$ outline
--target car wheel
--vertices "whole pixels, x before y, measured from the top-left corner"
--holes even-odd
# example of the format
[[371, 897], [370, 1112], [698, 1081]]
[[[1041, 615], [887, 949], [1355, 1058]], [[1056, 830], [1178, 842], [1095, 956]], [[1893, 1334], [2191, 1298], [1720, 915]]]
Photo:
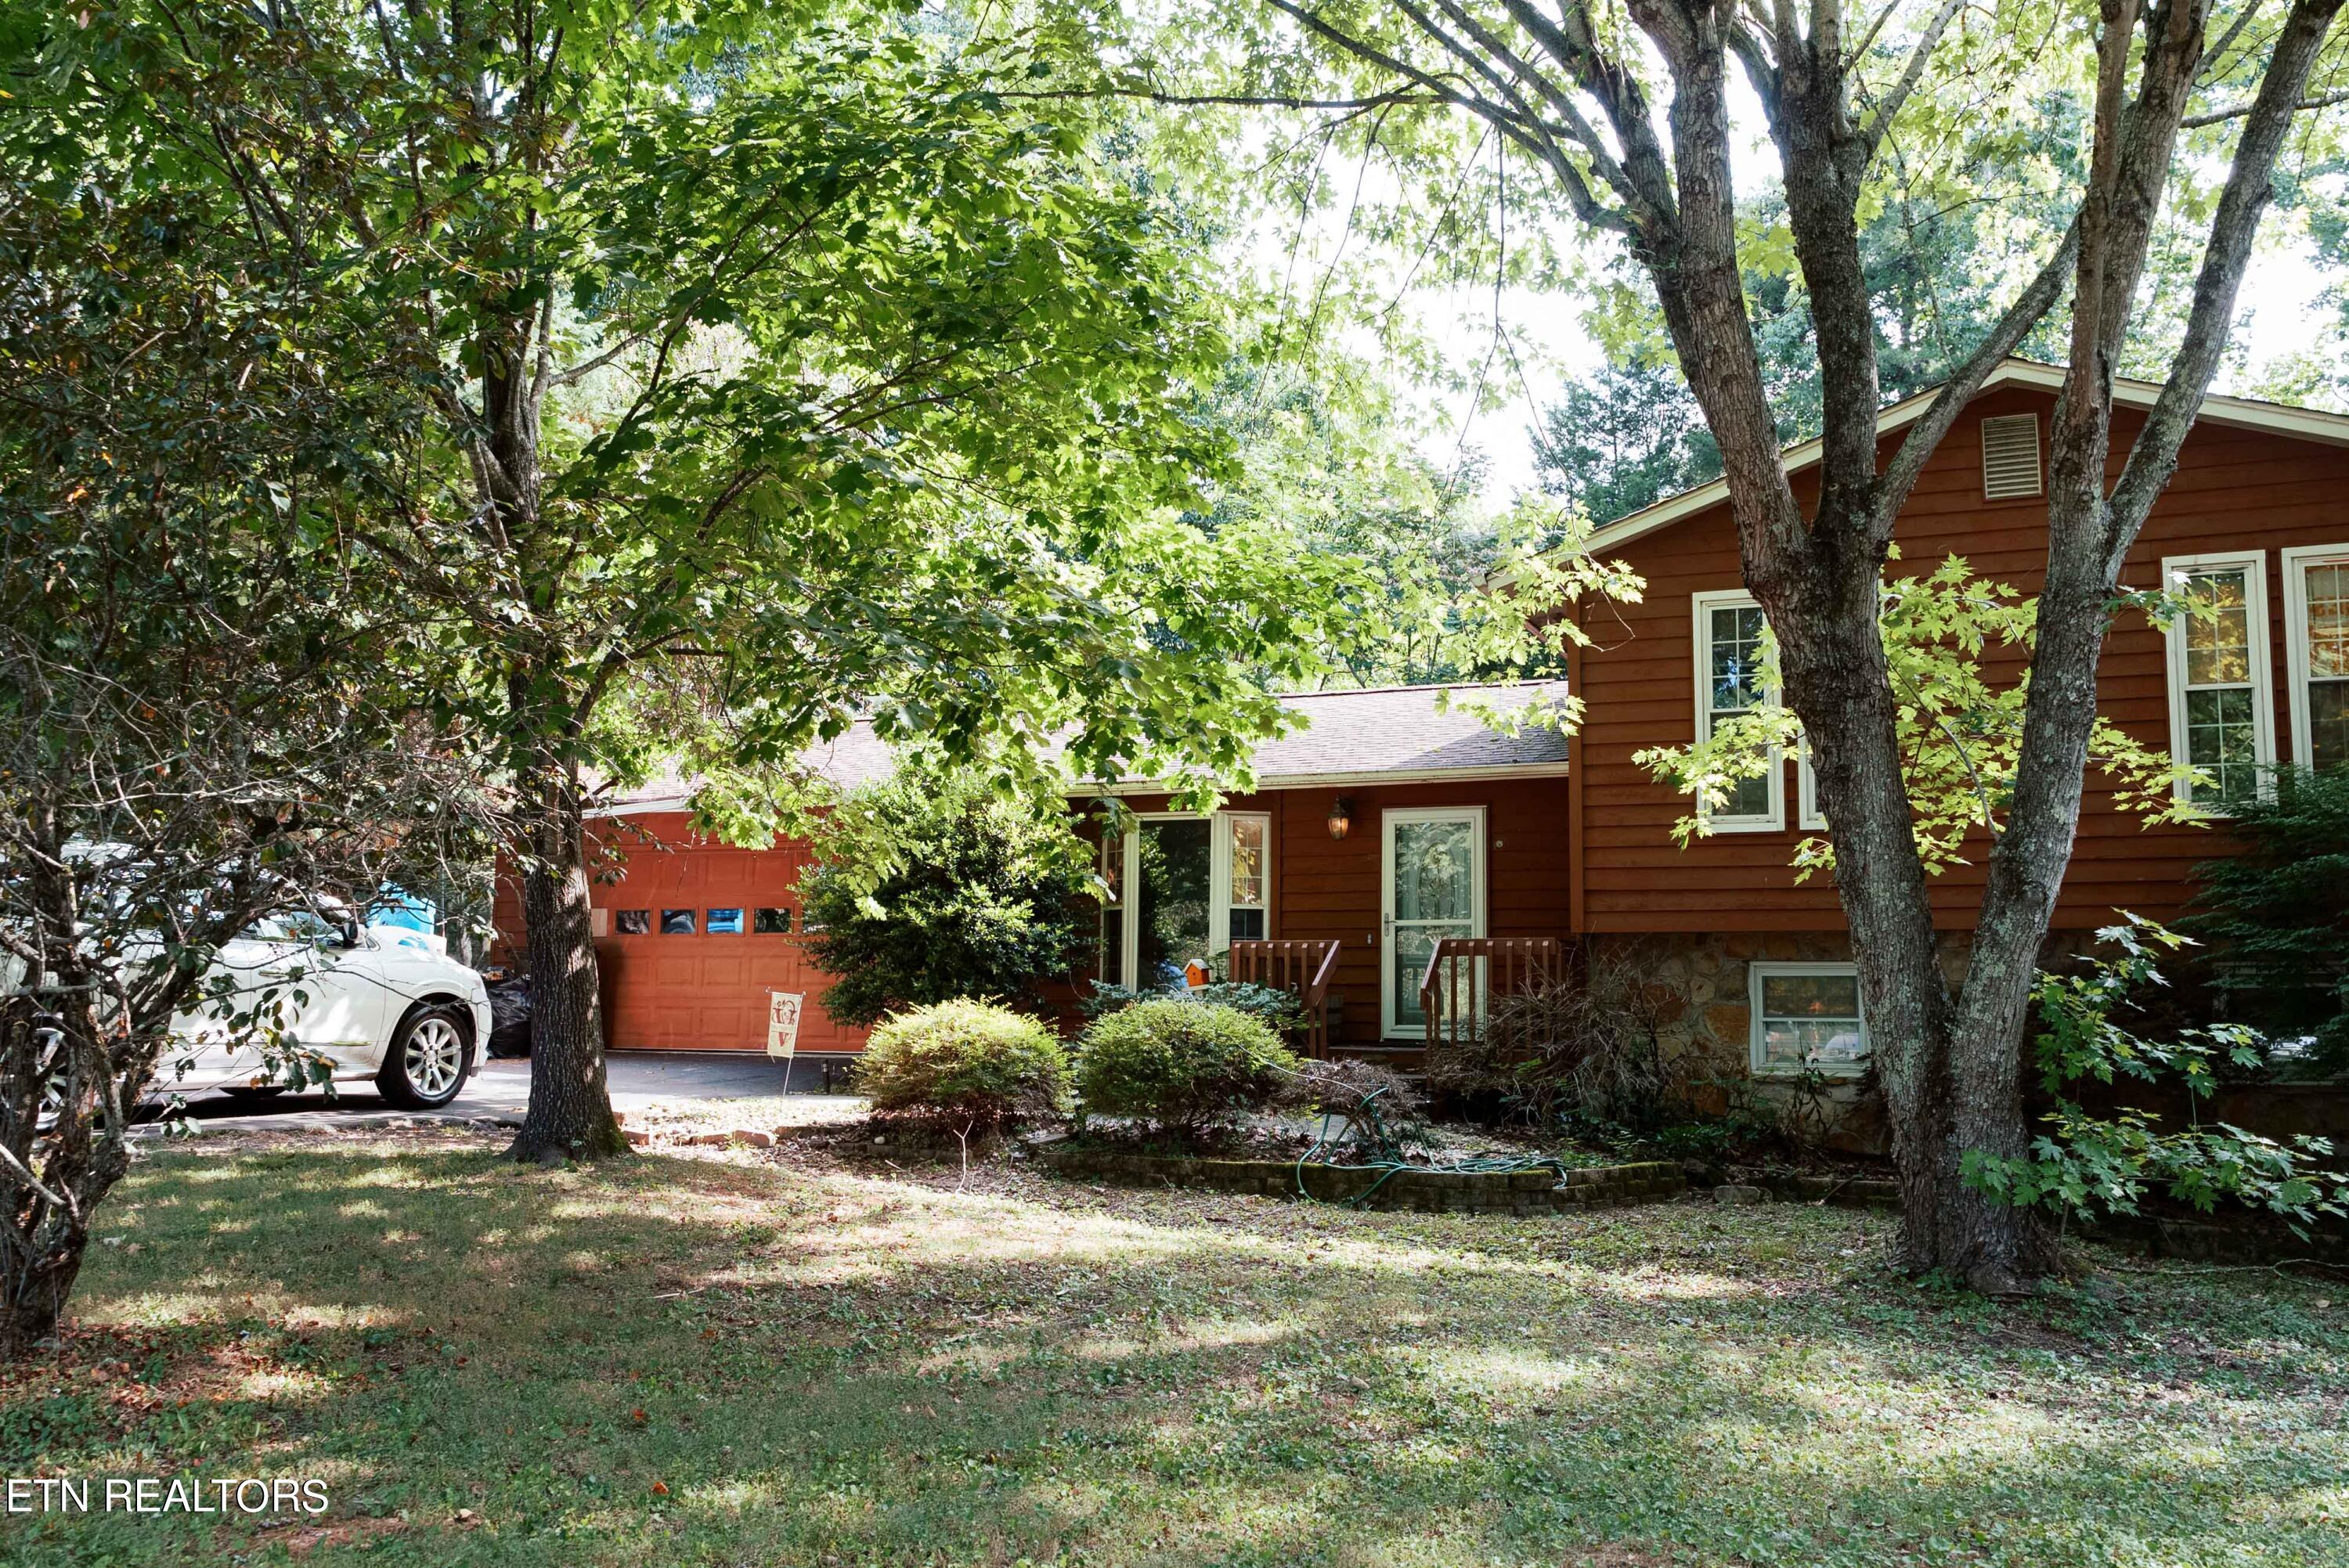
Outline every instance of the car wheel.
[[456, 1097], [471, 1068], [471, 1047], [463, 1026], [450, 1008], [430, 1007], [411, 1012], [395, 1030], [378, 1079], [384, 1097], [406, 1109], [428, 1109], [445, 1105]]

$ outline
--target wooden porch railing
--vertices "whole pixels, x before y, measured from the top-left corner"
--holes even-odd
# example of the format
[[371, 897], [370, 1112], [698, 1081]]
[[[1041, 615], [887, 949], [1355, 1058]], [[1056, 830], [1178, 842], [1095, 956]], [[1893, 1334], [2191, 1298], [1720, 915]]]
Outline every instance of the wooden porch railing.
[[1233, 982], [1256, 984], [1297, 994], [1303, 1007], [1306, 1053], [1314, 1059], [1326, 1058], [1329, 1051], [1330, 986], [1336, 969], [1340, 943], [1334, 939], [1257, 939], [1232, 941], [1229, 949], [1229, 975]]
[[1529, 989], [1540, 977], [1559, 973], [1564, 950], [1558, 938], [1440, 938], [1425, 969], [1420, 989], [1428, 1047], [1469, 1042], [1480, 1037], [1488, 998]]

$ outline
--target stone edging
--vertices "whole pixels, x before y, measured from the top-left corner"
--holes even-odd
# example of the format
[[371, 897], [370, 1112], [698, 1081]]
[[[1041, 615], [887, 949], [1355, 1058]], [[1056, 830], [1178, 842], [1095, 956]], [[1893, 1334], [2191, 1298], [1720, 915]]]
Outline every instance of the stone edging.
[[[1568, 1171], [1563, 1180], [1548, 1169], [1516, 1172], [1456, 1171], [1408, 1168], [1380, 1182], [1381, 1172], [1308, 1162], [1301, 1170], [1307, 1194], [1321, 1202], [1361, 1202], [1361, 1207], [1381, 1210], [1510, 1213], [1566, 1212], [1670, 1201], [1687, 1190], [1686, 1177], [1675, 1163], [1651, 1162]], [[1297, 1197], [1300, 1168], [1292, 1161], [1182, 1157], [1101, 1150], [1047, 1147], [1036, 1150], [1039, 1162], [1062, 1177], [1146, 1185], [1167, 1185], [1285, 1197]]]

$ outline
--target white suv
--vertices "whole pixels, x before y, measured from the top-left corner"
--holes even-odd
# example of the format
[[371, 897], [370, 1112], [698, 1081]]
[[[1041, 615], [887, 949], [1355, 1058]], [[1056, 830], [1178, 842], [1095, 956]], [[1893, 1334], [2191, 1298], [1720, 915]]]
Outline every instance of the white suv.
[[[285, 1073], [269, 1070], [288, 1047], [322, 1059], [336, 1083], [372, 1081], [386, 1099], [405, 1109], [425, 1109], [445, 1105], [459, 1093], [487, 1040], [492, 1018], [481, 975], [447, 956], [439, 938], [397, 926], [337, 927], [314, 915], [299, 913], [264, 920], [219, 951], [207, 986], [229, 982], [229, 1000], [194, 1007], [173, 1021], [179, 1043], [159, 1061], [154, 1093], [220, 1089], [243, 1099], [283, 1093]], [[257, 1006], [271, 1007], [283, 1047], [272, 1053], [252, 1029], [236, 1031], [223, 1014], [250, 1016]]]

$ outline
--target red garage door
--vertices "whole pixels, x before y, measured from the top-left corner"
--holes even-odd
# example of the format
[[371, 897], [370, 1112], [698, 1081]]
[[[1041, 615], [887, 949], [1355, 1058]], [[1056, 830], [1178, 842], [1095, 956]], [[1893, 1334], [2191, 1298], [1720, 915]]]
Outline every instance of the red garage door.
[[[802, 930], [796, 882], [809, 857], [803, 841], [787, 840], [766, 851], [743, 850], [692, 837], [682, 813], [633, 818], [633, 830], [612, 832], [609, 841], [626, 860], [623, 876], [594, 889], [608, 1037], [614, 1048], [764, 1050], [770, 991], [797, 992], [808, 996], [797, 1045], [802, 1051], [862, 1050], [867, 1031], [833, 1024], [819, 1003], [830, 977], [809, 962], [797, 939]], [[786, 929], [760, 931], [761, 911]]]

